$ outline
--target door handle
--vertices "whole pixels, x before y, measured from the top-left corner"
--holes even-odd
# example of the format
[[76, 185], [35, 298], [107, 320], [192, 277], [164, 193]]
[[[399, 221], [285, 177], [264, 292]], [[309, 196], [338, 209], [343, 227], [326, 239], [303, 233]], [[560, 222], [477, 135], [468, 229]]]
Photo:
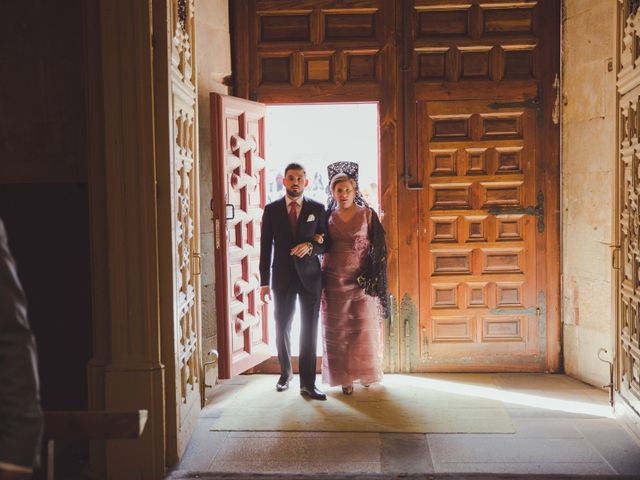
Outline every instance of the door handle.
[[201, 275], [201, 257], [200, 253], [198, 253], [194, 252], [192, 257], [193, 261], [193, 274], [196, 275]]
[[233, 204], [225, 204], [225, 220], [233, 220], [235, 217], [235, 208]]
[[404, 321], [404, 336], [407, 337], [411, 337], [411, 325], [410, 320], [407, 316]]
[[612, 253], [612, 268], [615, 270], [620, 270], [621, 266], [621, 247], [617, 245], [613, 245], [612, 247], [611, 245]]
[[528, 215], [537, 216], [537, 228], [539, 233], [544, 233], [544, 195], [542, 191], [539, 191], [537, 195], [537, 202], [535, 206], [522, 207], [516, 208], [500, 208], [496, 207], [489, 209], [489, 213], [493, 215], [506, 215], [511, 214]]

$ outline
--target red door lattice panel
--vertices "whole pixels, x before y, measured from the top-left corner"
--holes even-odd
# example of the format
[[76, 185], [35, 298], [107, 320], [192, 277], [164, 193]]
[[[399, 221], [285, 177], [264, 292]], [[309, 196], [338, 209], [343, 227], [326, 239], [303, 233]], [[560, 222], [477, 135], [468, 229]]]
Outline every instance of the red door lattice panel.
[[221, 283], [217, 300], [219, 325], [220, 378], [229, 378], [248, 369], [270, 356], [268, 349], [267, 308], [260, 301], [259, 255], [261, 218], [265, 202], [264, 120], [265, 110], [263, 105], [227, 96], [212, 95], [214, 162], [214, 213], [216, 244], [216, 271]]

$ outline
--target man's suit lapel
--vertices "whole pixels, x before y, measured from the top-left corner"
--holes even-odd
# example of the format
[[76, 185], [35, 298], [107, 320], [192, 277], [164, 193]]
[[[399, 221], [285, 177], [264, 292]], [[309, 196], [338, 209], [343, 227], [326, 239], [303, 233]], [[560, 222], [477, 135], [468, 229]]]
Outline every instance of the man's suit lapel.
[[299, 215], [297, 224], [296, 233], [297, 233], [301, 226], [303, 222], [306, 222], [307, 218], [308, 215], [311, 208], [311, 204], [307, 199], [303, 200], [302, 207]]

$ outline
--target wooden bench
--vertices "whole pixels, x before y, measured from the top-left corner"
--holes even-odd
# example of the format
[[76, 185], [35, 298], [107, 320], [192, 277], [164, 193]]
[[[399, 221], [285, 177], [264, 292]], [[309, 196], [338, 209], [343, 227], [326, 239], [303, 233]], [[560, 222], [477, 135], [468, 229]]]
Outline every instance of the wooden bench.
[[74, 441], [91, 440], [126, 439], [132, 439], [139, 438], [143, 433], [148, 417], [148, 410], [140, 410], [124, 412], [91, 411], [44, 411], [43, 451], [41, 467], [36, 471], [35, 478], [45, 480], [54, 480], [54, 448], [56, 440]]

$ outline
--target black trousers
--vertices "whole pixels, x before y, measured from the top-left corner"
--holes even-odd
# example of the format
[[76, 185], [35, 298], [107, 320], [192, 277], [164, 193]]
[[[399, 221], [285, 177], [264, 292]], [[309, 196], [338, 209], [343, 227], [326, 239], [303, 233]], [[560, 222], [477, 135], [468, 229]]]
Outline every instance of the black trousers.
[[316, 368], [316, 351], [319, 311], [320, 307], [321, 289], [313, 292], [308, 292], [297, 278], [290, 283], [288, 290], [274, 291], [274, 303], [276, 330], [276, 344], [282, 377], [288, 378], [292, 375], [291, 354], [291, 337], [290, 333], [294, 315], [296, 298], [298, 298], [300, 303], [301, 323], [299, 353], [300, 386], [310, 388], [315, 386]]

